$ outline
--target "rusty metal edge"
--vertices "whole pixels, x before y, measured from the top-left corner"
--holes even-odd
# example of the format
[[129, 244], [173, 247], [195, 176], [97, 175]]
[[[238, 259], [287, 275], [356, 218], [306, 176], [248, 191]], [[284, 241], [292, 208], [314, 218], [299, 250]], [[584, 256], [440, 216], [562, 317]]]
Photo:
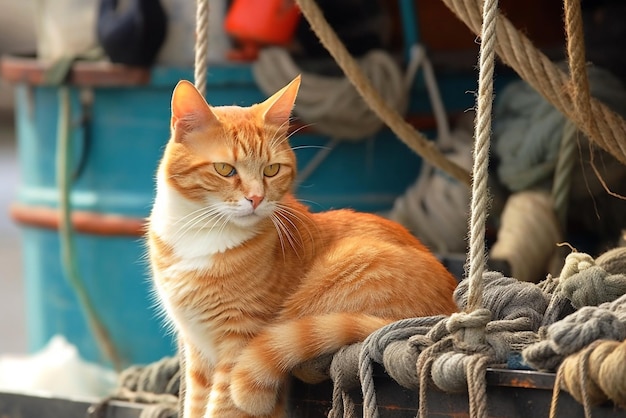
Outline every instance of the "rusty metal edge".
[[[150, 81], [150, 70], [145, 68], [125, 66], [104, 61], [77, 61], [72, 67], [67, 80], [70, 84], [81, 87], [117, 87], [147, 85]], [[3, 56], [0, 60], [0, 75], [7, 81], [13, 83], [24, 83], [32, 85], [45, 85], [44, 74], [50, 68], [51, 64], [35, 59], [10, 56]]]
[[[73, 211], [71, 217], [74, 229], [78, 232], [87, 234], [107, 236], [129, 236], [136, 237], [143, 236], [147, 229], [147, 220], [142, 218], [136, 218], [113, 214], [107, 214], [85, 211]], [[40, 206], [32, 206], [16, 203], [11, 205], [9, 212], [12, 219], [18, 223], [27, 226], [55, 230], [59, 228], [60, 216], [58, 210], [53, 208]]]

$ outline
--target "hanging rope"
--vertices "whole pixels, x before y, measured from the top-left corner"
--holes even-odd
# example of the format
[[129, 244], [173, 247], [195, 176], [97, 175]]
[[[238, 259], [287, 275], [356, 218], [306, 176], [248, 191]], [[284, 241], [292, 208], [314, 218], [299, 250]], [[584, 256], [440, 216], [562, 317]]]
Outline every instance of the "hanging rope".
[[358, 65], [338, 38], [336, 34], [325, 19], [321, 11], [314, 0], [296, 0], [303, 14], [322, 43], [333, 57], [360, 94], [371, 108], [407, 146], [434, 165], [442, 170], [447, 172], [453, 177], [463, 183], [469, 185], [470, 181], [469, 173], [463, 168], [449, 160], [437, 149], [435, 145], [410, 125], [396, 112], [381, 99], [379, 95], [364, 75]]
[[[515, 28], [506, 17], [499, 15], [496, 28], [498, 41], [496, 45], [496, 51], [503, 62], [512, 67], [516, 72], [560, 111], [576, 124], [579, 129], [593, 141], [611, 154], [623, 164], [626, 164], [626, 140], [626, 121], [602, 103], [590, 97], [590, 119], [580, 114], [574, 106], [572, 95], [567, 88], [569, 84], [569, 77], [553, 63], [541, 52], [535, 48], [530, 40]], [[441, 0], [476, 34], [480, 33], [482, 25], [480, 0]]]
[[567, 37], [567, 49], [569, 65], [569, 73], [570, 77], [569, 88], [572, 94], [572, 99], [575, 112], [582, 120], [584, 125], [588, 126], [595, 136], [598, 136], [595, 120], [592, 118], [590, 89], [587, 73], [587, 65], [585, 57], [585, 47], [581, 6], [581, 0], [564, 0], [565, 20], [565, 26]]
[[195, 86], [202, 95], [205, 96], [207, 83], [208, 58], [209, 36], [209, 0], [197, 0], [196, 8], [196, 35], [195, 52], [194, 75], [194, 80]]
[[[196, 88], [202, 96], [206, 96], [208, 65], [209, 31], [209, 0], [197, 0], [196, 5], [196, 34], [195, 51], [194, 74], [194, 84]], [[178, 403], [178, 417], [184, 417], [184, 402], [186, 387], [185, 373], [180, 373], [180, 383]], [[179, 339], [177, 344], [178, 352], [178, 363], [180, 370], [186, 370], [186, 357], [184, 343]], [[157, 408], [154, 412], [158, 414], [160, 412]]]
[[469, 246], [469, 253], [468, 257], [470, 289], [468, 306], [470, 311], [480, 309], [482, 300], [482, 276], [485, 265], [485, 243], [484, 239], [488, 199], [488, 188], [487, 188], [493, 95], [493, 77], [495, 62], [496, 19], [498, 15], [498, 0], [486, 0], [483, 9], [483, 20], [479, 58], [479, 79], [475, 128], [475, 134], [472, 193], [470, 215]]

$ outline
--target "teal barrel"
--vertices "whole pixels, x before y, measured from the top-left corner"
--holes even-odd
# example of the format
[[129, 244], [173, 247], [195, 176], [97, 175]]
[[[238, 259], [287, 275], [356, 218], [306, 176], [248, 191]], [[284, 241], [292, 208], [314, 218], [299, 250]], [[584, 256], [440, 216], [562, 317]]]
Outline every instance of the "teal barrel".
[[[180, 79], [192, 79], [192, 69], [156, 68], [148, 72], [79, 62], [70, 76], [73, 186], [71, 192], [78, 269], [99, 317], [106, 327], [125, 365], [151, 362], [175, 351], [174, 337], [161, 317], [153, 299], [142, 228], [153, 200], [155, 170], [169, 134], [170, 101], [172, 89]], [[17, 201], [12, 209], [13, 216], [22, 226], [29, 349], [38, 350], [55, 334], [62, 334], [77, 347], [84, 358], [106, 364], [91, 333], [75, 294], [65, 277], [60, 261], [60, 244], [58, 230], [58, 211], [59, 193], [55, 176], [56, 133], [59, 113], [58, 87], [44, 85], [41, 79], [42, 70], [34, 60], [4, 59], [2, 70], [4, 78], [16, 84], [16, 120], [21, 183]], [[394, 200], [417, 177], [421, 161], [388, 131], [384, 130], [375, 137], [357, 143], [341, 143], [299, 187], [297, 194], [315, 210], [344, 207], [368, 211], [380, 211], [390, 208]], [[265, 98], [253, 81], [250, 67], [242, 64], [213, 67], [209, 71], [207, 97], [212, 105], [249, 105]], [[304, 146], [297, 151], [300, 167], [304, 167], [329, 140], [309, 130], [293, 136], [292, 145]], [[421, 91], [412, 108], [427, 110], [426, 95]], [[459, 108], [468, 107], [467, 97], [462, 97]], [[470, 89], [464, 84], [460, 92]]]

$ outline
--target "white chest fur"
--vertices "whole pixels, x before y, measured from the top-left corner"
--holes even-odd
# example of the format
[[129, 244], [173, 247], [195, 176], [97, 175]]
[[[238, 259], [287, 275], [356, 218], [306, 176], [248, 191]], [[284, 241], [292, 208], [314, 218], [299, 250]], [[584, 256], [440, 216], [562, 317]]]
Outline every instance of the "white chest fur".
[[[161, 271], [154, 271], [156, 288], [160, 301], [168, 317], [185, 337], [193, 342], [204, 354], [209, 361], [214, 361], [216, 356], [214, 341], [216, 337], [210, 323], [202, 317], [203, 307], [173, 302], [187, 299], [188, 293], [196, 291], [193, 284], [185, 283], [193, 272], [207, 272], [211, 270], [214, 255], [236, 247], [253, 237], [255, 233], [253, 228], [246, 229], [230, 224], [215, 224], [202, 217], [203, 210], [202, 205], [187, 200], [179, 193], [160, 178], [158, 180], [157, 193], [150, 220], [150, 228], [161, 240], [172, 248], [176, 261]], [[220, 219], [218, 214], [215, 219]]]
[[203, 264], [209, 263], [212, 255], [219, 253], [238, 246], [250, 239], [256, 234], [254, 228], [243, 228], [234, 224], [225, 222], [226, 217], [213, 209], [212, 218], [206, 215], [209, 206], [189, 201], [168, 184], [159, 173], [157, 181], [157, 192], [150, 220], [150, 227], [161, 239], [172, 247], [176, 255], [181, 261], [179, 268], [189, 271], [198, 268], [209, 267]]

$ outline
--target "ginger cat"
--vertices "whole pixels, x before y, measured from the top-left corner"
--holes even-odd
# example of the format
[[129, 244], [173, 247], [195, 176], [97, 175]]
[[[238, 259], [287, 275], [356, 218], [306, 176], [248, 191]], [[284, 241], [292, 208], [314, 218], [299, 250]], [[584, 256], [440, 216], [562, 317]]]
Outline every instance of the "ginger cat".
[[182, 80], [174, 91], [172, 101], [171, 136], [157, 173], [157, 194], [151, 214], [148, 241], [156, 294], [179, 336], [186, 354], [185, 417], [283, 417], [286, 413], [286, 389], [289, 373], [303, 361], [338, 350], [341, 346], [364, 340], [371, 332], [393, 321], [410, 317], [452, 313], [457, 309], [451, 297], [457, 281], [417, 239], [399, 225], [375, 215], [342, 210], [313, 214], [290, 194], [296, 171], [295, 156], [287, 141], [290, 117], [300, 82], [299, 77], [262, 103], [247, 107], [210, 107], [191, 83]]

